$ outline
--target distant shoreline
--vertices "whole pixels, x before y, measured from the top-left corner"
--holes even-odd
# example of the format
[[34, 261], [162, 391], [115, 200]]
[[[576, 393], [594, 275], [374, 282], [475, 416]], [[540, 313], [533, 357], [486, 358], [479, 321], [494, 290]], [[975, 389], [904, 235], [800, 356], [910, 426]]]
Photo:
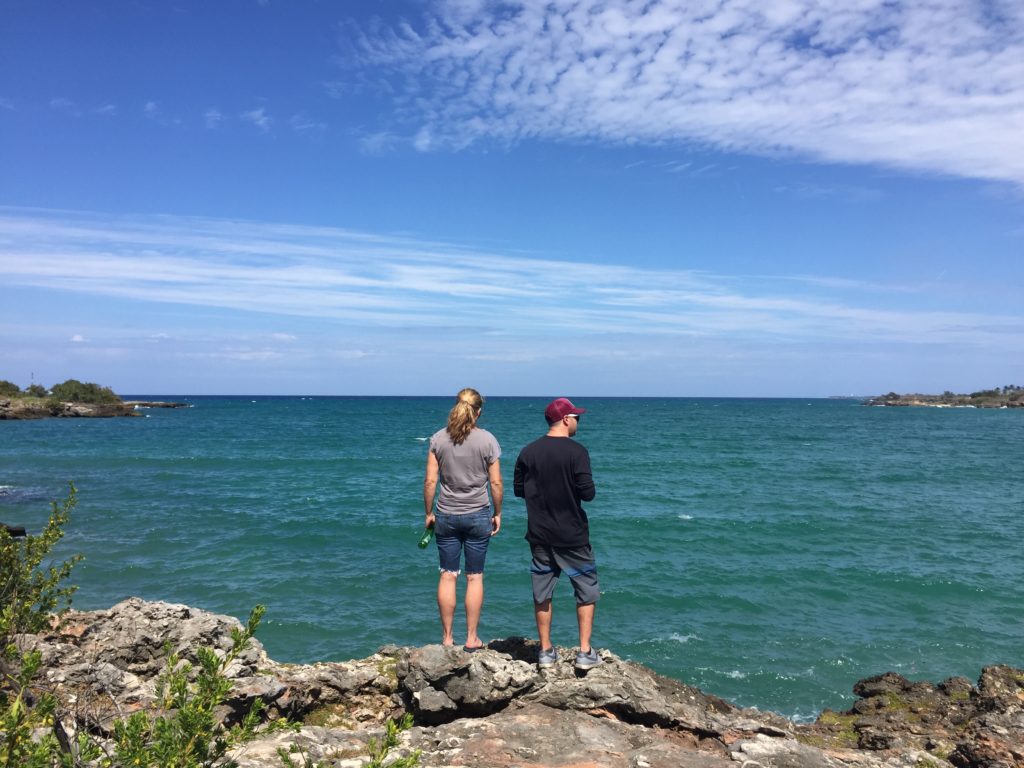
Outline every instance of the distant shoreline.
[[894, 392], [866, 399], [865, 405], [874, 406], [953, 408], [974, 408], [1003, 409], [1024, 407], [1024, 388], [1013, 386], [997, 389], [985, 390], [968, 394], [957, 394], [947, 391], [940, 395], [928, 394], [898, 394]]
[[0, 420], [34, 420], [52, 418], [97, 418], [138, 417], [144, 415], [137, 411], [144, 408], [175, 408], [190, 407], [188, 403], [161, 401], [141, 401], [137, 400], [100, 403], [60, 402], [39, 398], [2, 398], [0, 402]]

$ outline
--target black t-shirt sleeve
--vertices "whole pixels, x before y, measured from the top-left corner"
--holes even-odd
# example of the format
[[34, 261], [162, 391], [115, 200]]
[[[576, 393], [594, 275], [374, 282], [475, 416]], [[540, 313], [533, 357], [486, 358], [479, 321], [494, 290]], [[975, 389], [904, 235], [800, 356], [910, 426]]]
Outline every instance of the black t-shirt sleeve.
[[514, 470], [513, 487], [514, 496], [522, 499], [525, 495], [524, 487], [525, 477], [525, 467], [522, 452], [517, 459]]
[[574, 477], [577, 495], [581, 501], [590, 501], [594, 499], [596, 490], [593, 478], [589, 454], [587, 450], [581, 446], [580, 455], [576, 457], [575, 466]]

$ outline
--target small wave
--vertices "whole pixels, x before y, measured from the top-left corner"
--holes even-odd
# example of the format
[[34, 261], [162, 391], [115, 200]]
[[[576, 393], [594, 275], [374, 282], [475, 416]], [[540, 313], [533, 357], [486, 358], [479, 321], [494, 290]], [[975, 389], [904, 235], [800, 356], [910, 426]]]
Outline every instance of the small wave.
[[416, 437], [415, 440], [420, 442], [424, 442], [429, 440], [429, 438], [427, 437]]
[[696, 669], [700, 672], [737, 680], [742, 680], [747, 678], [749, 674], [739, 670], [723, 671], [707, 667], [699, 667]]
[[46, 492], [43, 488], [29, 487], [19, 487], [11, 485], [0, 485], [0, 501], [18, 503], [46, 498]]
[[684, 635], [679, 633], [672, 633], [668, 639], [683, 644], [689, 643], [691, 641], [700, 639], [697, 635], [689, 634]]
[[681, 520], [688, 521], [693, 519], [693, 515], [682, 514], [680, 514], [676, 517]]
[[[666, 636], [656, 636], [635, 641], [636, 645], [649, 646], [661, 646], [662, 644], [671, 643], [686, 644], [692, 641], [699, 641], [700, 637], [693, 634], [685, 634], [674, 632]], [[601, 591], [602, 596], [607, 593], [603, 590]], [[670, 650], [669, 653], [676, 653]]]
[[809, 713], [802, 710], [796, 710], [789, 715], [789, 719], [793, 722], [799, 724], [812, 724], [817, 721], [817, 719], [820, 713], [813, 711]]

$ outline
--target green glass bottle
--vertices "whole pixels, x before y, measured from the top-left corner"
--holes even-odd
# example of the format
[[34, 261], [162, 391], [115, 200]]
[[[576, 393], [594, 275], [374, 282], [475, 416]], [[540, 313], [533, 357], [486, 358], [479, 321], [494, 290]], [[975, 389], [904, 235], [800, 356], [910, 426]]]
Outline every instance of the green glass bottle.
[[421, 549], [425, 549], [429, 544], [434, 534], [434, 526], [426, 527], [418, 542], [418, 547]]

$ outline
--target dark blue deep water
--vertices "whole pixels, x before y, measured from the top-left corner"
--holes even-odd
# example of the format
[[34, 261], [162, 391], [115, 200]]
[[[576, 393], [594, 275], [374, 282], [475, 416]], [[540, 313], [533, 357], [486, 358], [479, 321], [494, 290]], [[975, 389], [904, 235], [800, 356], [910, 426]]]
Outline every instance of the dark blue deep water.
[[[1024, 664], [1024, 483], [1019, 460], [1024, 438], [1024, 410], [874, 408], [843, 400], [577, 399], [588, 410], [577, 438], [590, 448], [599, 495], [588, 507], [604, 594], [597, 613], [595, 644], [738, 703], [801, 718], [848, 704], [855, 680], [891, 669], [918, 680], [977, 674], [986, 663]], [[422, 522], [421, 484], [427, 437], [445, 423], [449, 398], [338, 398], [194, 397], [188, 410], [148, 410], [144, 419], [0, 422], [0, 520], [38, 529], [70, 480], [78, 486], [80, 501], [59, 554], [84, 553], [74, 575], [76, 608], [104, 608], [130, 595], [184, 603], [244, 618], [256, 602], [269, 606], [259, 636], [274, 659], [299, 662], [361, 658], [385, 643], [424, 644], [439, 638], [434, 600], [436, 552], [416, 549]], [[533, 636], [523, 505], [508, 498], [503, 533], [492, 541], [487, 568], [483, 637]], [[489, 398], [481, 421], [503, 444], [503, 472], [510, 496], [512, 468], [518, 449], [544, 431], [542, 398]], [[572, 592], [566, 583], [556, 596], [555, 641], [572, 646], [575, 637]]]

